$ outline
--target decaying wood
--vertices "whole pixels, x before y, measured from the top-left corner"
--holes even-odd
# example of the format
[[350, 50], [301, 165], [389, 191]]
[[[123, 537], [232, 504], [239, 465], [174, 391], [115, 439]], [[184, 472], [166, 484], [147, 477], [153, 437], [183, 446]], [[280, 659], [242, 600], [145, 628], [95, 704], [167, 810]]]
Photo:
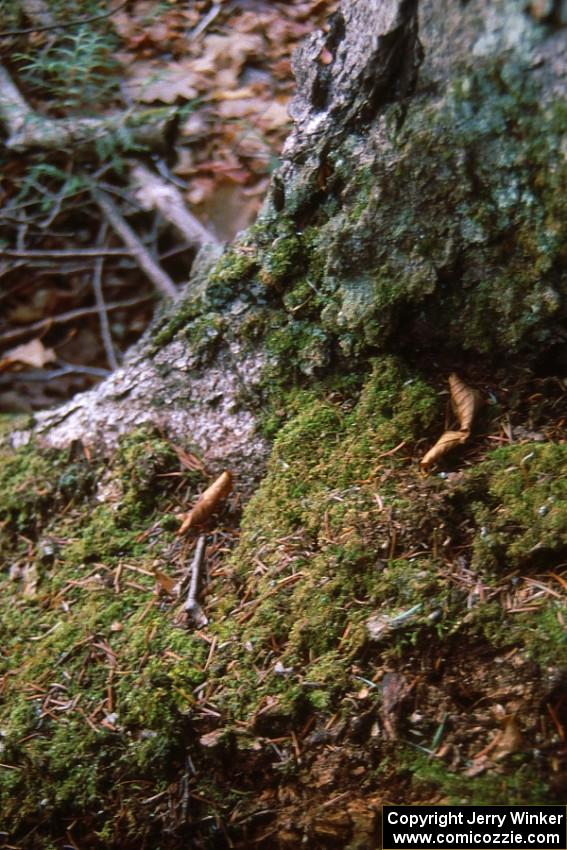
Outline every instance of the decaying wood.
[[35, 114], [18, 90], [7, 70], [0, 64], [0, 119], [9, 133], [9, 139], [4, 143], [8, 147], [10, 139], [18, 135], [27, 122], [29, 122], [34, 118]]
[[142, 164], [136, 164], [131, 168], [130, 175], [134, 184], [137, 188], [136, 197], [138, 201], [144, 209], [153, 209], [158, 210], [164, 219], [170, 222], [187, 241], [194, 244], [217, 243], [217, 238], [199, 222], [197, 218], [190, 213], [180, 192], [173, 184], [167, 183]]

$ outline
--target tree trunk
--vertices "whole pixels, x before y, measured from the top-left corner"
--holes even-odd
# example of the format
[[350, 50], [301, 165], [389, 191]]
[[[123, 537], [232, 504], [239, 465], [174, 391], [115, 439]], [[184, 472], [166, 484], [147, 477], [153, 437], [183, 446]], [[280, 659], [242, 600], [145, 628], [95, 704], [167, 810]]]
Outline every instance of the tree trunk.
[[[565, 11], [561, 2], [359, 0], [343, 3], [325, 31], [311, 36], [295, 56], [297, 91], [291, 110], [295, 125], [257, 223], [225, 249], [203, 248], [182, 301], [165, 310], [124, 366], [99, 387], [13, 433], [14, 457], [6, 450], [1, 534], [13, 577], [4, 594], [8, 662], [0, 720], [7, 742], [3, 756], [11, 845], [41, 847], [68, 834], [82, 847], [288, 847], [375, 847], [380, 802], [552, 803], [563, 800], [566, 776], [559, 757], [567, 715], [564, 695], [567, 653], [563, 636], [567, 513], [564, 385], [566, 312], [564, 139]], [[163, 595], [182, 576], [191, 546], [175, 537], [175, 511], [205, 487], [204, 468], [213, 476], [226, 467], [235, 474], [237, 496], [209, 529], [211, 583], [199, 599], [210, 623], [200, 631], [176, 618], [173, 601], [150, 595], [152, 581]], [[443, 431], [446, 380], [453, 373], [452, 448], [420, 468], [419, 461]], [[248, 495], [238, 542], [232, 530]]]

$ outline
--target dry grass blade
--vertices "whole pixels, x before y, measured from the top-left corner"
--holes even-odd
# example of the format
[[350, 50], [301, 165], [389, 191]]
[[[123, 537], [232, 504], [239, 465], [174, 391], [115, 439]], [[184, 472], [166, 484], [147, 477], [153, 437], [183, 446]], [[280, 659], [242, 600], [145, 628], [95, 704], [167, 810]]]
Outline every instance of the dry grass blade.
[[224, 471], [200, 497], [191, 511], [186, 515], [180, 528], [177, 534], [182, 534], [191, 528], [202, 525], [205, 523], [220, 504], [228, 495], [232, 489], [232, 474], [228, 471]]

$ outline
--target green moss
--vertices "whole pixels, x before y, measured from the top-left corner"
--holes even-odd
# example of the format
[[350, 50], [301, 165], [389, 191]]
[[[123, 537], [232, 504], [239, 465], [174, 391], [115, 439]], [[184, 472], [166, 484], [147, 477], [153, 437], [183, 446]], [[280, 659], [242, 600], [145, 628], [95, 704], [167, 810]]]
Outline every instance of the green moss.
[[[28, 569], [30, 560], [39, 576], [35, 593], [26, 593], [26, 577], [18, 581], [0, 573], [2, 597], [0, 676], [4, 683], [0, 717], [3, 763], [11, 767], [0, 771], [3, 817], [15, 836], [34, 822], [41, 844], [43, 833], [55, 822], [85, 821], [85, 829], [113, 835], [114, 846], [149, 835], [155, 827], [144, 821], [141, 798], [164, 790], [185, 740], [186, 714], [194, 702], [193, 690], [201, 682], [207, 649], [203, 641], [176, 626], [170, 606], [162, 606], [154, 592], [153, 565], [163, 559], [172, 537], [155, 522], [171, 497], [172, 483], [179, 483], [179, 461], [169, 443], [146, 427], [123, 439], [111, 462], [97, 461], [98, 495], [106, 501], [96, 503], [88, 464], [68, 465], [64, 453], [39, 453], [32, 446], [4, 456], [2, 515], [6, 557]], [[49, 559], [43, 556], [38, 535], [52, 543]], [[121, 789], [118, 802], [112, 789]]]
[[412, 774], [412, 783], [423, 793], [434, 791], [443, 795], [445, 804], [454, 805], [541, 805], [543, 800], [553, 803], [560, 803], [559, 798], [551, 800], [544, 780], [535, 778], [533, 764], [529, 759], [520, 755], [513, 756], [509, 770], [499, 775], [492, 772], [481, 776], [469, 777], [460, 773], [452, 772], [437, 760], [415, 752], [406, 752], [405, 757], [400, 756], [400, 767], [406, 767]]
[[483, 493], [483, 500], [474, 507], [475, 520], [480, 530], [474, 541], [473, 566], [509, 571], [529, 565], [552, 563], [567, 550], [567, 446], [559, 444], [530, 444], [519, 446], [507, 446], [493, 452], [489, 459], [468, 476], [468, 484]]
[[[357, 401], [345, 408], [333, 399], [333, 391], [291, 393], [287, 400], [291, 409], [289, 420], [277, 434], [267, 476], [244, 513], [241, 543], [234, 557], [234, 568], [260, 599], [246, 623], [243, 639], [255, 649], [233, 656], [241, 675], [234, 686], [225, 678], [221, 679], [226, 709], [238, 719], [251, 714], [267, 691], [252, 684], [258, 679], [255, 670], [273, 639], [281, 646], [281, 662], [291, 673], [270, 679], [267, 694], [278, 694], [279, 705], [287, 705], [289, 717], [307, 703], [312, 707], [335, 708], [349, 681], [349, 659], [366, 641], [365, 623], [373, 604], [402, 606], [434, 594], [435, 578], [423, 578], [424, 564], [414, 564], [415, 582], [408, 580], [411, 574], [406, 560], [385, 571], [383, 542], [374, 539], [381, 526], [380, 512], [374, 498], [374, 477], [383, 464], [396, 469], [400, 462], [396, 457], [380, 461], [381, 456], [428, 425], [438, 405], [432, 391], [417, 375], [410, 375], [396, 359], [386, 358], [375, 361], [361, 392], [350, 388]], [[255, 552], [260, 550], [267, 577], [250, 577], [246, 566]], [[381, 486], [381, 494], [399, 507], [406, 497], [387, 484]], [[227, 642], [231, 633], [226, 622], [221, 639]], [[227, 600], [226, 611], [234, 602]]]
[[53, 451], [41, 451], [32, 443], [15, 452], [7, 448], [0, 448], [0, 491], [2, 495], [0, 502], [0, 531], [5, 543], [16, 534], [30, 533], [38, 534], [46, 522], [48, 512], [80, 500], [94, 488], [94, 472], [86, 462], [70, 462], [65, 452]]
[[275, 239], [269, 249], [264, 252], [262, 259], [262, 264], [259, 273], [260, 280], [267, 286], [277, 285], [286, 279], [295, 269], [298, 264], [301, 248], [301, 242], [296, 234], [286, 236], [280, 236]]
[[227, 327], [227, 319], [218, 313], [206, 313], [195, 320], [186, 331], [186, 339], [192, 353], [199, 355], [203, 358], [212, 358], [218, 350], [223, 338], [223, 334]]
[[198, 300], [190, 298], [187, 298], [175, 311], [173, 316], [167, 316], [157, 322], [152, 333], [153, 351], [154, 355], [175, 338], [176, 334], [181, 330], [187, 327], [193, 319], [200, 315], [202, 308]]

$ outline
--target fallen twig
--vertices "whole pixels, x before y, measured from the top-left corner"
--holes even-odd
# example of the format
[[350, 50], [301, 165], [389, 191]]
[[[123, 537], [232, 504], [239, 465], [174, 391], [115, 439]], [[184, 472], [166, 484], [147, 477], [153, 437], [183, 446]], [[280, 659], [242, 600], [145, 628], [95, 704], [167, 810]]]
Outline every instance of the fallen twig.
[[[45, 331], [56, 325], [66, 324], [88, 316], [98, 314], [98, 306], [92, 306], [71, 310], [65, 313], [42, 319], [19, 328], [8, 331], [0, 336], [0, 348], [33, 334]], [[137, 306], [153, 299], [154, 295], [148, 295], [106, 304], [106, 311], [110, 312]]]
[[[92, 281], [95, 294], [96, 304], [98, 309], [101, 334], [109, 367], [113, 370], [117, 369], [119, 364], [117, 360], [111, 333], [102, 285], [102, 276], [104, 265], [104, 259], [100, 256], [96, 258]], [[104, 222], [100, 228], [97, 244], [102, 246], [104, 242], [107, 230], [107, 226]]]
[[220, 12], [222, 7], [220, 3], [214, 3], [209, 11], [189, 34], [189, 39], [193, 40], [199, 37], [215, 19]]
[[189, 243], [218, 243], [216, 237], [200, 223], [196, 217], [189, 212], [181, 194], [177, 188], [160, 178], [143, 165], [137, 164], [131, 168], [131, 176], [133, 181], [137, 186], [136, 198], [145, 209], [157, 209], [166, 220], [173, 224]]
[[206, 535], [203, 534], [198, 538], [191, 568], [191, 579], [188, 596], [184, 605], [184, 609], [199, 627], [207, 625], [208, 620], [197, 600], [200, 573], [204, 559], [206, 547]]
[[96, 148], [96, 144], [102, 140], [106, 142], [114, 135], [118, 147], [137, 146], [149, 147], [153, 149], [166, 147], [176, 120], [177, 108], [170, 106], [127, 111], [99, 117], [76, 117], [56, 119], [48, 118], [34, 111], [26, 102], [6, 69], [0, 65], [0, 119], [8, 131], [8, 137], [4, 143], [7, 148], [21, 153], [29, 149], [60, 150], [69, 146], [75, 150], [79, 147]]
[[17, 259], [63, 259], [86, 258], [93, 258], [113, 256], [117, 256], [121, 257], [130, 255], [129, 249], [125, 248], [108, 248], [101, 246], [97, 248], [88, 248], [66, 249], [55, 250], [51, 249], [27, 249], [17, 250], [0, 248], [0, 256]]
[[149, 253], [133, 230], [127, 223], [114, 203], [107, 194], [103, 192], [89, 179], [91, 195], [101, 209], [109, 224], [123, 241], [140, 267], [158, 290], [168, 297], [176, 299], [179, 293], [174, 283], [153, 258]]

